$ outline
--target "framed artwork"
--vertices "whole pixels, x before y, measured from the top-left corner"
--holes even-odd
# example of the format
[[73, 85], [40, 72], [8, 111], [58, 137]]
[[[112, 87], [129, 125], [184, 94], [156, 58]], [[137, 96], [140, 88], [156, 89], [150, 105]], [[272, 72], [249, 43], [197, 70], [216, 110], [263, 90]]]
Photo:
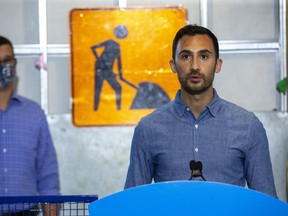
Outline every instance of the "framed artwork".
[[169, 61], [172, 57], [172, 41], [178, 29], [185, 25], [187, 21], [186, 9], [182, 7], [152, 7], [112, 8], [74, 9], [70, 12], [70, 36], [71, 58], [72, 106], [72, 115], [74, 126], [90, 126], [135, 125], [144, 116], [148, 114], [158, 107], [173, 99], [179, 86], [177, 75], [170, 71]]

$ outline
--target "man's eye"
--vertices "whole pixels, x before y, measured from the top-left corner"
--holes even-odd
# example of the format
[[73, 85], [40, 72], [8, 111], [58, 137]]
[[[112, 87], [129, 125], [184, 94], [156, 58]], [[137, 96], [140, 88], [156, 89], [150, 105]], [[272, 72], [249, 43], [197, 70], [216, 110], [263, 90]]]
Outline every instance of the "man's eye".
[[184, 59], [189, 59], [191, 57], [189, 55], [185, 54], [184, 55], [183, 54], [181, 58]]
[[2, 60], [0, 60], [0, 64], [5, 64], [3, 65], [12, 64], [14, 59], [12, 58], [6, 58]]
[[208, 55], [203, 55], [205, 54], [201, 55], [201, 59], [208, 59]]
[[11, 58], [7, 58], [3, 60], [4, 64], [8, 64], [13, 60]]

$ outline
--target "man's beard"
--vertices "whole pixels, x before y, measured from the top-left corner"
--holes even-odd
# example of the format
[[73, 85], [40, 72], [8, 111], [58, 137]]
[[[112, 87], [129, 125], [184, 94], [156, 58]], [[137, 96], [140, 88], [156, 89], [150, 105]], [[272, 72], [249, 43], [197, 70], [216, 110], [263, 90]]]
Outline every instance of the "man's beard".
[[[206, 77], [204, 75], [197, 71], [192, 71], [191, 73], [182, 80], [179, 80], [180, 84], [181, 84], [181, 88], [189, 94], [192, 95], [196, 95], [201, 94], [205, 92], [212, 86], [214, 78], [214, 73]], [[202, 78], [202, 82], [200, 86], [199, 84], [190, 86], [188, 84], [189, 76], [191, 76], [192, 75], [197, 75], [201, 77]]]

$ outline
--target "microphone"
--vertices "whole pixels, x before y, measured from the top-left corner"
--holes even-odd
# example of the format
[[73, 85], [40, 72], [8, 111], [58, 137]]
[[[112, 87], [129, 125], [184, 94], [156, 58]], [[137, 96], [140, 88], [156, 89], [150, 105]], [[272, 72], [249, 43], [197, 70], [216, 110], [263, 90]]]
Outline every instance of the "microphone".
[[201, 161], [197, 161], [191, 160], [189, 164], [190, 165], [191, 175], [191, 176], [189, 180], [193, 180], [191, 179], [198, 177], [202, 177], [200, 178], [204, 181], [206, 181], [206, 180], [203, 175], [202, 172], [202, 163]]

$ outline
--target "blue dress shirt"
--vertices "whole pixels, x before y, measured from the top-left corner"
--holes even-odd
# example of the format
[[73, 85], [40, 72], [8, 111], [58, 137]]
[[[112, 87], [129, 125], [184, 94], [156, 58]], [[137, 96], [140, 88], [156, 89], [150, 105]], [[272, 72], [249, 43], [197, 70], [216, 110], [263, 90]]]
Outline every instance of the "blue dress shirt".
[[0, 196], [24, 196], [47, 195], [59, 195], [59, 184], [58, 167], [55, 149], [51, 138], [45, 114], [39, 105], [28, 99], [14, 94], [6, 110], [0, 110]]
[[206, 180], [231, 184], [241, 186], [247, 185], [249, 188], [277, 197], [274, 182], [267, 138], [265, 130], [262, 124], [254, 114], [236, 105], [226, 101], [220, 98], [214, 89], [214, 96], [212, 101], [202, 112], [197, 120], [189, 108], [183, 102], [180, 98], [180, 91], [177, 92], [175, 100], [161, 107], [147, 116], [141, 119], [135, 129], [131, 148], [130, 163], [125, 184], [125, 188], [151, 183], [152, 181], [159, 182], [179, 180], [188, 180], [192, 174], [189, 165], [190, 160], [201, 161], [203, 165], [202, 173]]

